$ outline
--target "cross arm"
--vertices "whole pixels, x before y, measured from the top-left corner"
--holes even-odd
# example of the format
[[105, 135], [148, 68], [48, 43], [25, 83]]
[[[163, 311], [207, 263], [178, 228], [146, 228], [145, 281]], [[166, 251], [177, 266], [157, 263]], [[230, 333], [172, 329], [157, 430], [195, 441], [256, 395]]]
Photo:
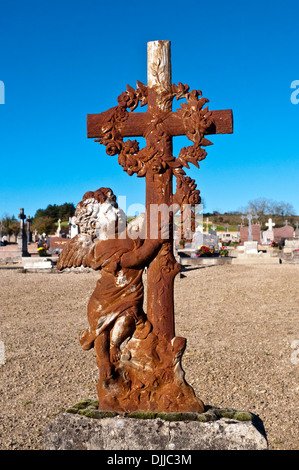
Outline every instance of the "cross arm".
[[[126, 120], [118, 124], [119, 131], [122, 137], [139, 137], [144, 136], [146, 130], [152, 119], [151, 113], [132, 113], [128, 113], [128, 116]], [[232, 110], [228, 109], [229, 110], [220, 110], [212, 111], [212, 117], [211, 115], [212, 124], [208, 132], [209, 135], [216, 134], [231, 134], [233, 131], [233, 119]], [[87, 138], [96, 138], [103, 137], [104, 133], [102, 128], [110, 118], [115, 108], [111, 108], [110, 110], [99, 114], [87, 114]], [[169, 136], [178, 136], [185, 135], [186, 131], [182, 119], [178, 116], [176, 112], [171, 112], [166, 114], [163, 122], [166, 131]]]

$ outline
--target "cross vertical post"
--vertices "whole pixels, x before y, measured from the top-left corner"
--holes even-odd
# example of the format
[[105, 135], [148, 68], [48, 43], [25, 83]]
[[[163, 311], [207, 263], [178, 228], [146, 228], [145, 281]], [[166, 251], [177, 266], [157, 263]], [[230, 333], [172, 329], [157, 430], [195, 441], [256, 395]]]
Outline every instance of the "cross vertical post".
[[[151, 236], [150, 231], [157, 222], [158, 208], [161, 215], [161, 223], [169, 224], [169, 240], [163, 246], [154, 260], [149, 264], [147, 279], [147, 314], [149, 321], [153, 324], [153, 329], [158, 336], [163, 336], [169, 341], [175, 336], [174, 317], [174, 300], [173, 287], [175, 275], [179, 272], [180, 268], [173, 255], [173, 242], [171, 216], [169, 218], [169, 210], [172, 203], [173, 189], [173, 173], [172, 168], [167, 168], [163, 173], [157, 173], [154, 165], [146, 172], [146, 202], [147, 224], [147, 237]], [[169, 93], [171, 86], [171, 62], [170, 41], [154, 41], [148, 43], [148, 61], [147, 65], [148, 87], [148, 112], [162, 120], [172, 109], [172, 101], [165, 102], [160, 98], [164, 93]], [[172, 136], [166, 135], [159, 139], [160, 150], [166, 158], [172, 156]], [[152, 145], [153, 134], [149, 133], [147, 137], [147, 145]]]

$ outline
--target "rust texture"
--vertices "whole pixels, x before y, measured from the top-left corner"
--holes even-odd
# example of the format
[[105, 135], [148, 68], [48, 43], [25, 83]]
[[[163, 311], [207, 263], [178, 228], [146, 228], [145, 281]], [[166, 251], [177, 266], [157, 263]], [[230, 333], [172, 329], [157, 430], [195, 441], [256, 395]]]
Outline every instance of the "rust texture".
[[[173, 255], [173, 239], [170, 227], [169, 237], [165, 240], [161, 235], [164, 226], [174, 216], [168, 209], [173, 203], [181, 207], [185, 204], [200, 204], [200, 193], [194, 181], [186, 175], [184, 168], [188, 169], [190, 163], [198, 167], [198, 163], [207, 156], [206, 148], [211, 144], [206, 135], [233, 132], [232, 110], [210, 111], [206, 105], [208, 101], [198, 89], [190, 91], [188, 85], [165, 83], [160, 82], [158, 69], [157, 80], [150, 88], [138, 81], [136, 90], [130, 86], [117, 98], [118, 104], [104, 113], [87, 116], [87, 135], [106, 147], [106, 153], [111, 156], [118, 155], [118, 162], [128, 174], [146, 178], [146, 190], [147, 236], [145, 240], [119, 236], [112, 240], [99, 240], [86, 230], [82, 221], [81, 234], [71, 240], [61, 254], [58, 264], [59, 269], [81, 265], [100, 270], [101, 276], [89, 303], [88, 312], [89, 327], [80, 334], [80, 342], [84, 349], [95, 348], [100, 375], [98, 385], [99, 409], [123, 412], [138, 410], [153, 411], [204, 411], [204, 404], [195, 395], [193, 389], [186, 383], [181, 365], [181, 359], [187, 340], [175, 336], [174, 307], [174, 279], [180, 268]], [[115, 198], [110, 188], [102, 188], [96, 192], [89, 192], [77, 207], [76, 213], [79, 218], [85, 203], [110, 203], [114, 208]], [[185, 134], [193, 144], [180, 150], [178, 157], [173, 156], [172, 137]], [[159, 235], [157, 239], [151, 238], [151, 224], [158, 215], [150, 212], [154, 204], [167, 209], [159, 215]], [[143, 310], [143, 296], [142, 273], [147, 265], [147, 304], [146, 315]], [[145, 136], [146, 146], [140, 150], [137, 140], [124, 140], [124, 138]], [[176, 112], [172, 112], [173, 98], [186, 100]], [[138, 105], [147, 107], [147, 112], [133, 114]], [[173, 191], [173, 175], [176, 179], [176, 192]]]

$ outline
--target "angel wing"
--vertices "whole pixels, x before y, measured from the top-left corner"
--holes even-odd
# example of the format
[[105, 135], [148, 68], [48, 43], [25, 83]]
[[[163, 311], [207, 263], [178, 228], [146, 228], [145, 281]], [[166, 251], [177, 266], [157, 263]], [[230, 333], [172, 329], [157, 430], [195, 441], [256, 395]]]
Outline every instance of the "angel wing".
[[57, 269], [60, 270], [67, 268], [84, 266], [85, 267], [91, 267], [89, 263], [89, 256], [94, 248], [95, 244], [91, 236], [87, 234], [82, 233], [77, 235], [68, 242], [63, 249], [59, 257], [57, 264]]

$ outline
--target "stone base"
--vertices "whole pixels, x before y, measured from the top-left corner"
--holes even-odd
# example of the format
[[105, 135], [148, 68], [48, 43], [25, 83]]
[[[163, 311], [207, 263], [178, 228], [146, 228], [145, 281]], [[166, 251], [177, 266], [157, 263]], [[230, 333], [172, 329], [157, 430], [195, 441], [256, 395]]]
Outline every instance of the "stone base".
[[232, 264], [237, 265], [268, 265], [279, 264], [281, 260], [277, 257], [268, 257], [270, 256], [263, 257], [263, 255], [246, 255], [242, 256], [238, 256], [237, 258], [233, 258], [232, 260]]
[[224, 265], [231, 264], [232, 262], [232, 257], [180, 257], [179, 263], [183, 266], [189, 265], [196, 266], [208, 265], [209, 266], [220, 265]]
[[172, 451], [181, 450], [267, 450], [267, 441], [262, 422], [258, 417], [250, 413], [227, 409], [210, 408], [204, 413], [162, 413], [156, 414], [137, 412], [126, 415], [120, 415], [110, 412], [101, 412], [97, 410], [97, 403], [89, 401], [77, 404], [67, 412], [61, 414], [52, 421], [45, 432], [44, 441], [44, 450], [145, 450], [149, 451], [164, 450]]
[[247, 254], [258, 254], [258, 242], [256, 241], [245, 241], [244, 244], [244, 253]]
[[22, 263], [24, 271], [25, 272], [52, 272], [53, 268], [53, 264], [52, 260], [48, 257], [35, 257], [37, 258], [29, 257], [30, 258], [23, 257], [22, 259]]

